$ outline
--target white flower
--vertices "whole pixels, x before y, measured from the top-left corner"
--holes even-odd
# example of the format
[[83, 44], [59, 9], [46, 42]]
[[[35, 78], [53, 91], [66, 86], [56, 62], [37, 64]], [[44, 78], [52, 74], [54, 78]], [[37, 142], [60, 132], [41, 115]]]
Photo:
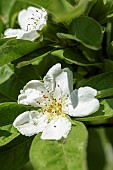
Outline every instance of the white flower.
[[18, 103], [21, 104], [29, 105], [34, 106], [34, 108], [38, 107], [42, 108], [38, 111], [28, 111], [21, 114], [16, 118], [13, 124], [20, 132], [20, 133], [24, 135], [29, 136], [42, 132], [41, 138], [44, 139], [49, 139], [58, 140], [62, 138], [62, 137], [66, 138], [68, 134], [71, 129], [71, 123], [67, 116], [68, 115], [75, 117], [80, 117], [89, 115], [95, 112], [99, 109], [99, 101], [95, 97], [97, 94], [97, 90], [94, 89], [90, 87], [82, 87], [77, 90], [73, 90], [73, 79], [72, 72], [67, 68], [61, 69], [61, 64], [56, 64], [49, 70], [43, 80], [43, 82], [37, 80], [33, 80], [27, 83], [21, 91], [21, 93], [18, 97]]
[[44, 26], [45, 26], [47, 21], [46, 22], [47, 18], [47, 11], [43, 8], [39, 8], [41, 9], [34, 7], [31, 6], [26, 9], [23, 9], [23, 10], [19, 12], [18, 17], [18, 21], [21, 28], [22, 29], [25, 31], [29, 31], [28, 32], [30, 31], [37, 30], [42, 30]]
[[6, 29], [4, 33], [6, 39], [7, 38], [16, 37], [17, 39], [21, 39], [33, 41], [40, 36], [40, 34], [36, 32], [42, 30], [45, 25], [46, 25], [47, 21], [47, 13], [45, 9], [43, 8], [41, 8], [29, 7], [26, 9], [24, 9], [19, 12], [18, 17], [18, 22], [21, 28], [22, 29], [14, 29], [10, 28]]

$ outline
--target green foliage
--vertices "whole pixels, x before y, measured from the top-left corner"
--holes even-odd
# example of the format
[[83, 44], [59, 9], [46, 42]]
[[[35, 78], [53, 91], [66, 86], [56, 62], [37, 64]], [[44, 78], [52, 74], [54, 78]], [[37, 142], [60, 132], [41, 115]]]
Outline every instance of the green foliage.
[[54, 166], [54, 170], [60, 169], [63, 170], [75, 170], [73, 169], [81, 170], [85, 170], [86, 168], [86, 161], [85, 163], [86, 152], [85, 152], [87, 141], [87, 133], [86, 129], [82, 123], [78, 122], [76, 122], [76, 125], [72, 127], [72, 129], [67, 139], [64, 139], [60, 141], [55, 141], [41, 140], [39, 135], [35, 137], [32, 143], [30, 151], [30, 158], [31, 162], [33, 165], [34, 169], [45, 170], [52, 170]]
[[18, 136], [19, 134], [15, 128], [14, 128], [12, 124], [16, 117], [23, 112], [28, 110], [33, 108], [29, 106], [19, 105], [15, 102], [4, 102], [6, 103], [1, 103], [0, 106], [0, 146], [4, 145], [8, 143]]
[[[0, 169], [5, 170], [58, 170], [87, 170], [111, 170], [113, 166], [112, 160], [113, 158], [113, 152], [111, 148], [113, 147], [112, 128], [105, 128], [109, 126], [113, 126], [113, 0], [0, 0]], [[100, 107], [98, 111], [87, 117], [75, 118], [71, 118], [74, 124], [68, 136], [68, 137], [59, 141], [45, 140], [40, 140], [40, 134], [36, 135], [35, 138], [21, 136], [17, 130], [13, 126], [13, 122], [18, 115], [30, 109], [34, 109], [33, 107], [17, 104], [17, 100], [21, 90], [28, 81], [33, 80], [42, 80], [47, 71], [56, 63], [61, 63], [63, 68], [68, 67], [73, 73], [74, 82], [73, 80], [74, 89], [84, 86], [90, 86], [98, 91], [96, 98], [98, 98], [100, 103]], [[41, 32], [41, 36], [33, 42], [26, 40], [21, 40], [14, 38], [4, 39], [4, 32], [7, 27], [15, 28], [19, 28], [17, 17], [19, 11], [28, 7], [29, 6], [41, 7], [41, 6], [47, 10], [48, 14], [47, 24]], [[97, 126], [104, 125], [105, 129], [100, 129], [92, 130], [93, 125]], [[88, 126], [89, 138], [87, 140], [87, 130], [84, 125]], [[88, 142], [88, 149], [86, 147]], [[81, 120], [84, 123], [80, 123]]]
[[8, 143], [19, 135], [19, 134], [12, 125], [13, 124], [8, 124], [10, 125], [1, 126], [0, 129], [0, 146], [6, 145]]
[[[7, 169], [12, 170], [19, 169], [23, 167], [23, 166], [29, 159], [28, 155], [30, 146], [33, 138], [34, 137], [30, 138], [26, 137], [19, 135], [21, 136], [19, 136], [12, 141], [7, 144], [4, 146], [0, 147], [0, 169], [7, 170]], [[7, 164], [6, 162], [7, 160]]]
[[9, 15], [12, 9], [14, 4], [16, 1], [17, 0], [5, 0], [7, 1], [1, 0], [0, 3], [0, 14], [3, 18], [6, 23], [7, 23], [9, 19]]
[[0, 66], [5, 65], [3, 64], [8, 64], [8, 63], [13, 61], [33, 51], [37, 49], [38, 43], [26, 41], [20, 40], [12, 39], [8, 41], [1, 46], [0, 47], [0, 54], [1, 58], [0, 62]]
[[[96, 170], [94, 169], [101, 170], [99, 169], [103, 170], [105, 165], [105, 156], [104, 149], [103, 149], [101, 140], [100, 136], [98, 132], [100, 130], [90, 129], [89, 130], [89, 139], [87, 151], [88, 151], [88, 164], [89, 170]], [[98, 159], [95, 159], [96, 158]]]
[[[99, 50], [101, 48], [102, 40], [102, 30], [99, 24], [93, 19], [89, 17], [83, 16], [77, 19], [73, 20], [69, 27], [69, 34], [59, 33], [57, 34], [59, 38], [64, 39], [68, 39], [77, 40], [75, 41], [79, 42], [85, 46], [91, 49], [95, 50]], [[84, 24], [84, 28], [83, 26]]]
[[32, 107], [23, 105], [20, 105], [15, 102], [4, 102], [6, 103], [1, 103], [0, 106], [0, 126], [4, 126], [10, 124], [12, 124], [16, 117], [21, 113], [27, 110], [32, 109]]
[[73, 20], [73, 21], [70, 25], [69, 29], [69, 33], [73, 35], [76, 41], [80, 42], [85, 46], [92, 49], [97, 50], [99, 50], [101, 48], [102, 38], [102, 30], [99, 24], [93, 19], [89, 17], [83, 16], [77, 19]]

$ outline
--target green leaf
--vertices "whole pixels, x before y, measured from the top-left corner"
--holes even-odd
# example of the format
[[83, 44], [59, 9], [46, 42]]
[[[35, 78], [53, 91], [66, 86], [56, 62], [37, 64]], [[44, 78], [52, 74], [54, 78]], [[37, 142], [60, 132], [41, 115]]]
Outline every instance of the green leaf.
[[0, 69], [0, 84], [4, 83], [6, 81], [13, 75], [13, 71], [14, 69], [13, 65], [9, 64], [7, 65], [1, 66]]
[[105, 72], [109, 72], [113, 71], [113, 61], [106, 59], [104, 61], [104, 68]]
[[24, 66], [30, 65], [30, 63], [36, 72], [38, 74], [36, 79], [42, 79], [50, 68], [57, 63], [61, 63], [63, 67], [67, 67], [67, 65], [64, 61], [64, 57], [63, 54], [64, 50], [60, 49], [62, 50], [53, 50], [55, 51], [51, 50], [50, 51], [43, 53], [45, 54], [39, 54], [38, 58], [37, 56], [38, 52], [34, 53], [34, 54], [36, 57], [27, 61], [23, 61], [19, 63], [18, 62], [17, 68], [19, 68], [23, 67], [22, 69], [23, 71]]
[[9, 101], [15, 101], [17, 97], [18, 93], [19, 95], [20, 88], [24, 85], [23, 80], [22, 80], [15, 74], [14, 70], [14, 66], [12, 64], [8, 64], [8, 65], [1, 66], [0, 69], [0, 93], [1, 99], [0, 97], [0, 102]]
[[89, 135], [88, 145], [87, 150], [88, 156], [87, 154], [88, 162], [88, 170], [104, 170], [105, 160], [107, 155], [105, 155], [104, 151], [104, 147], [102, 146], [102, 142], [98, 133], [99, 129], [88, 129]]
[[34, 170], [31, 163], [29, 162], [20, 170]]
[[111, 72], [113, 71], [101, 74], [95, 76], [90, 78], [90, 79], [83, 82], [83, 85], [81, 82], [81, 86], [90, 86], [98, 90], [98, 91], [101, 90], [105, 90], [113, 87], [113, 72]]
[[16, 117], [23, 112], [24, 112], [32, 108], [31, 106], [27, 106], [18, 104], [15, 102], [4, 102], [6, 103], [1, 103], [0, 106], [0, 126], [4, 126], [7, 125], [12, 124]]
[[3, 35], [4, 29], [5, 31], [5, 26], [0, 16], [0, 37], [2, 33]]
[[30, 153], [30, 159], [34, 169], [43, 170], [56, 170], [60, 169], [65, 170], [86, 170], [86, 152], [87, 136], [87, 132], [85, 127], [82, 123], [78, 122], [76, 122], [76, 125], [72, 127], [71, 131], [66, 139], [58, 141], [45, 140], [41, 140], [39, 135], [38, 135], [35, 137], [31, 146]]
[[111, 61], [112, 60], [113, 52], [113, 41], [111, 42], [107, 45], [107, 51], [108, 57]]
[[17, 131], [13, 126], [12, 124], [16, 117], [20, 114], [30, 109], [35, 109], [30, 106], [27, 106], [18, 104], [15, 102], [4, 102], [6, 103], [1, 103], [0, 106], [0, 146], [4, 145], [8, 143], [18, 136], [19, 135], [19, 131], [18, 133]]
[[113, 132], [113, 128], [111, 127], [107, 127], [109, 128], [105, 128], [106, 136], [107, 136], [109, 140], [113, 147], [113, 137], [112, 136]]
[[100, 109], [98, 111], [91, 115], [86, 117], [78, 118], [73, 118], [73, 120], [86, 121], [101, 120], [107, 119], [113, 117], [113, 99], [108, 99], [100, 101]]
[[96, 98], [100, 99], [103, 98], [109, 97], [113, 97], [113, 88], [109, 88], [109, 89], [98, 91]]
[[9, 0], [3, 1], [5, 0], [0, 0], [0, 14], [3, 16], [5, 23], [8, 23], [9, 17], [10, 12], [13, 7], [13, 6], [16, 1], [17, 0]]
[[0, 147], [0, 169], [5, 170], [18, 170], [24, 166], [29, 160], [29, 150], [31, 143], [33, 139], [33, 137], [29, 137], [21, 136], [21, 135], [19, 136], [9, 143], [4, 146]]
[[[37, 66], [30, 65], [25, 67], [19, 68], [21, 69], [14, 68], [14, 64], [9, 64], [7, 65], [1, 66], [0, 69], [0, 97], [1, 95], [0, 100], [0, 102], [6, 102], [6, 101], [8, 102], [17, 101], [17, 98], [20, 92], [20, 91], [27, 82], [34, 79], [34, 80], [36, 79], [40, 79], [40, 77], [38, 73], [38, 69]], [[42, 68], [41, 69], [42, 71]]]
[[65, 49], [63, 54], [65, 61], [68, 61], [72, 64], [76, 64], [82, 66], [91, 66], [96, 65], [97, 66], [102, 64], [100, 63], [92, 62], [88, 61], [80, 50], [75, 49], [75, 47], [73, 48], [69, 48]]
[[102, 24], [104, 24], [109, 21], [113, 18], [113, 1], [111, 0], [97, 0], [97, 2], [95, 4], [92, 8], [89, 15], [93, 18], [94, 18], [100, 22]]
[[95, 50], [99, 50], [101, 47], [102, 40], [103, 38], [102, 31], [101, 27], [97, 21], [92, 18], [86, 16], [82, 16], [72, 21], [72, 23], [70, 25], [69, 30], [69, 34], [72, 34], [74, 36], [75, 40], [79, 42], [85, 46], [91, 49]]
[[0, 48], [0, 66], [4, 65], [17, 59], [27, 54], [28, 54], [33, 51], [37, 49], [38, 48], [38, 44], [40, 43], [36, 42], [33, 42], [25, 40], [10, 39], [10, 40], [3, 44]]
[[[88, 154], [88, 165], [89, 165], [88, 169], [91, 170], [112, 170], [113, 168], [113, 153], [112, 146], [107, 136], [107, 133], [105, 135], [105, 130], [109, 129], [108, 128], [96, 128], [98, 129], [93, 130], [95, 129], [90, 129], [89, 132], [89, 137]], [[107, 131], [108, 133], [110, 132], [108, 132], [110, 129]], [[112, 137], [112, 134], [111, 135]]]
[[0, 147], [7, 144], [8, 143], [19, 135], [19, 134], [13, 126], [12, 124], [8, 125], [7, 125], [0, 127]]

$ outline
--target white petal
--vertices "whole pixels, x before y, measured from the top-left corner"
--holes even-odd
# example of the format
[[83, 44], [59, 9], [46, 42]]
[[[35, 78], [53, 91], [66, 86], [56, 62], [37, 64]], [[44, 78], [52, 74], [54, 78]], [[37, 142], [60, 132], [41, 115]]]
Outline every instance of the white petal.
[[44, 84], [47, 90], [48, 89], [50, 92], [54, 90], [55, 86], [55, 82], [54, 77], [55, 77], [61, 73], [61, 63], [60, 65], [59, 63], [55, 65], [49, 69], [49, 70], [43, 79], [44, 80]]
[[5, 37], [6, 38], [17, 37], [18, 38], [22, 36], [23, 36], [24, 32], [24, 31], [20, 29], [15, 29], [9, 28], [7, 29], [6, 29], [4, 33]]
[[71, 95], [71, 101], [68, 106], [69, 111], [69, 115], [72, 116], [77, 117], [81, 117], [90, 115], [95, 112], [98, 111], [100, 105], [99, 104], [99, 100], [94, 97], [97, 95], [97, 90], [94, 89], [90, 87], [82, 87], [78, 89], [78, 93], [77, 95], [77, 90], [73, 91], [73, 93]]
[[27, 11], [29, 11], [32, 15], [33, 13], [34, 18], [38, 20], [38, 24], [36, 26], [36, 30], [42, 30], [42, 28], [46, 25], [47, 21], [46, 23], [47, 17], [47, 11], [43, 8], [39, 8], [41, 9], [34, 7], [28, 7]]
[[36, 39], [41, 35], [39, 34], [35, 31], [31, 31], [29, 32], [24, 32], [24, 34], [19, 38], [18, 39], [28, 40], [33, 41]]
[[60, 74], [55, 77], [56, 86], [55, 90], [56, 90], [55, 96], [57, 96], [57, 90], [56, 89], [58, 85], [61, 91], [61, 98], [65, 99], [66, 98], [70, 95], [73, 89], [73, 79], [72, 72], [67, 68], [66, 68], [62, 70]]
[[54, 96], [57, 97], [57, 96], [59, 97], [66, 98], [68, 94], [69, 96], [72, 91], [73, 87], [73, 78], [72, 73], [68, 68], [62, 69], [61, 68], [61, 64], [59, 64], [59, 63], [55, 65], [49, 70], [44, 78], [44, 82], [45, 86], [50, 92], [54, 92]]
[[[30, 6], [26, 9], [32, 13], [36, 13], [34, 14], [37, 15], [41, 14], [42, 17], [46, 19], [47, 19], [47, 12], [44, 8], [40, 7], [42, 8], [38, 8], [31, 6]], [[37, 11], [38, 11], [38, 12], [37, 13]]]
[[29, 24], [29, 18], [31, 18], [31, 13], [28, 13], [26, 9], [24, 9], [20, 11], [18, 15], [18, 22], [22, 30], [23, 29], [25, 31], [29, 30], [27, 29], [27, 25]]
[[43, 114], [36, 111], [27, 111], [23, 113], [18, 116], [13, 123], [13, 126], [18, 129], [19, 132], [23, 135], [27, 136], [31, 136], [35, 134], [39, 134], [37, 133], [42, 132], [47, 124], [48, 119], [47, 116], [43, 115]]
[[[47, 104], [48, 101], [50, 96], [49, 97], [49, 93], [46, 90], [43, 83], [37, 80], [31, 80], [33, 81], [29, 81], [24, 87], [23, 90], [19, 91], [22, 93], [18, 96], [18, 103], [21, 104], [30, 105], [36, 107], [40, 107], [38, 106], [42, 107], [46, 105], [44, 104]], [[42, 97], [45, 96], [46, 96], [46, 98]]]
[[21, 28], [26, 31], [39, 30], [41, 30], [46, 24], [47, 16], [47, 12], [42, 8], [38, 9], [40, 8], [31, 7], [27, 7], [29, 8], [20, 11], [18, 15], [18, 21]]
[[43, 131], [41, 137], [41, 139], [45, 139], [56, 140], [60, 140], [63, 136], [63, 138], [67, 138], [67, 136], [69, 132], [71, 129], [71, 123], [67, 118], [63, 117], [58, 117], [58, 118], [51, 120], [51, 122], [47, 124], [47, 125]]

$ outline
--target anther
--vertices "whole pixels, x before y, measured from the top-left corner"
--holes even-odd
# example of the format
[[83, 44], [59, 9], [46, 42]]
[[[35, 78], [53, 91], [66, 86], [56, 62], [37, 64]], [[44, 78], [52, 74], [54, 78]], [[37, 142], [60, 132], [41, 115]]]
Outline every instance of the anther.
[[43, 96], [44, 98], [48, 98], [48, 96], [44, 95]]

